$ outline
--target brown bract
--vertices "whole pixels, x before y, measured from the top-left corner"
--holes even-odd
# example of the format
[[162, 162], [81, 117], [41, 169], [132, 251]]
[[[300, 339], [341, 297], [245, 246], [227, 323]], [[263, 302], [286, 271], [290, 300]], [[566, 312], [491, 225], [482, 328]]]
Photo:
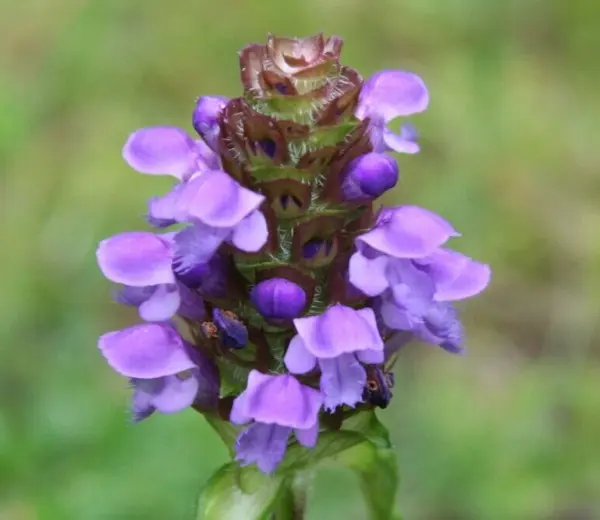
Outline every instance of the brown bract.
[[238, 167], [233, 166], [234, 172], [229, 171], [230, 161], [236, 161], [248, 167], [254, 157], [260, 157], [277, 165], [289, 164], [288, 140], [303, 138], [309, 134], [309, 127], [289, 120], [277, 119], [259, 113], [249, 106], [243, 98], [236, 98], [229, 101], [219, 116], [220, 133], [219, 140], [219, 151], [226, 169], [240, 182], [247, 180]]
[[362, 78], [360, 74], [352, 68], [346, 67], [342, 67], [339, 75], [335, 82], [331, 83], [326, 94], [326, 100], [315, 123], [320, 126], [334, 125], [341, 120], [354, 113], [358, 100], [362, 84]]
[[239, 52], [241, 76], [242, 82], [246, 91], [251, 91], [256, 95], [260, 97], [271, 94], [286, 95], [296, 95], [306, 89], [306, 83], [317, 83], [339, 68], [339, 59], [343, 44], [343, 40], [335, 35], [325, 40], [322, 33], [310, 37], [294, 39], [269, 35], [266, 44], [250, 44]]

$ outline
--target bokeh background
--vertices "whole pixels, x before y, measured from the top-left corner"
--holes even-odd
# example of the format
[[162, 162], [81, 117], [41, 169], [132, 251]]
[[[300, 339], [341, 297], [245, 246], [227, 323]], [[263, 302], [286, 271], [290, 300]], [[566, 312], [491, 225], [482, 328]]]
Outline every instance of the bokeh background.
[[[598, 320], [600, 309], [600, 66], [600, 3], [593, 0], [305, 0], [301, 1], [243, 0], [6, 0], [0, 3], [0, 156], [2, 245], [0, 255], [0, 520], [175, 520], [192, 518], [197, 490], [227, 456], [213, 433], [193, 411], [130, 425], [127, 413], [128, 386], [106, 366], [96, 348], [97, 334], [135, 322], [135, 315], [110, 302], [110, 286], [97, 271], [94, 254], [97, 241], [120, 230], [142, 228], [146, 198], [167, 191], [169, 179], [144, 177], [130, 170], [119, 157], [127, 133], [139, 127], [166, 123], [188, 127], [196, 95], [216, 93], [234, 96], [240, 92], [236, 51], [250, 41], [262, 41], [268, 32], [304, 36], [321, 30], [345, 37], [344, 61], [367, 76], [382, 67], [417, 71], [428, 83], [432, 99], [429, 111], [412, 119], [424, 138], [421, 155], [400, 158], [402, 180], [388, 201], [418, 203], [439, 212], [464, 233], [455, 247], [493, 265], [494, 279], [488, 292], [463, 307], [469, 334], [470, 355], [461, 359], [422, 345], [412, 345], [399, 360], [394, 404], [381, 414], [396, 442], [403, 479], [397, 497], [406, 520], [592, 520], [600, 518], [600, 354]], [[366, 515], [353, 477], [328, 468], [318, 476], [310, 519], [362, 519]]]

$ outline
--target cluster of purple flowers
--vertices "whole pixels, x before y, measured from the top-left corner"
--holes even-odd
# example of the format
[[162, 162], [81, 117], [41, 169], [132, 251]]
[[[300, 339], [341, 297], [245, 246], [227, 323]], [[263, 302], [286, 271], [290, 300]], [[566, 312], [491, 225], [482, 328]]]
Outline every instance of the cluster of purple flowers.
[[[227, 352], [250, 348], [275, 329], [286, 340], [282, 353], [272, 352], [272, 363], [249, 365], [245, 390], [235, 395], [227, 415], [232, 424], [243, 425], [236, 443], [237, 459], [243, 464], [255, 463], [264, 472], [273, 472], [283, 458], [293, 430], [296, 441], [309, 448], [317, 443], [322, 416], [342, 407], [368, 406], [368, 368], [383, 370], [386, 359], [385, 342], [400, 331], [454, 353], [462, 352], [462, 327], [452, 302], [473, 296], [488, 286], [490, 268], [444, 246], [458, 232], [440, 216], [414, 205], [382, 209], [368, 229], [360, 229], [351, 240], [346, 261], [336, 266], [347, 286], [343, 298], [318, 293], [287, 272], [268, 242], [281, 233], [268, 191], [250, 189], [225, 166], [219, 142], [223, 131], [222, 113], [230, 100], [208, 95], [197, 100], [192, 123], [200, 138], [190, 137], [184, 130], [172, 127], [144, 128], [133, 133], [124, 145], [123, 156], [132, 168], [143, 174], [172, 175], [178, 180], [170, 192], [149, 202], [147, 221], [158, 230], [120, 233], [101, 242], [96, 255], [105, 278], [123, 286], [115, 297], [121, 303], [137, 307], [144, 323], [100, 336], [99, 347], [110, 366], [132, 382], [134, 420], [142, 420], [154, 412], [171, 413], [192, 406], [203, 412], [215, 414], [224, 395], [219, 367], [232, 361]], [[428, 104], [428, 92], [421, 78], [411, 73], [389, 70], [379, 72], [363, 83], [351, 117], [366, 124], [369, 150], [345, 164], [338, 181], [344, 204], [368, 203], [395, 185], [398, 179], [398, 166], [388, 152], [416, 153], [419, 149], [414, 131], [405, 126], [397, 134], [387, 127], [391, 120], [424, 111]], [[245, 292], [231, 293], [231, 283], [249, 258], [284, 268], [268, 276], [251, 276], [243, 285]], [[301, 249], [304, 260], [341, 254], [329, 241], [306, 240]], [[297, 200], [288, 192], [276, 201], [280, 213]], [[271, 141], [260, 145], [268, 158], [275, 154]], [[185, 326], [190, 339], [177, 331], [177, 324]], [[159, 231], [173, 225], [176, 231]]]

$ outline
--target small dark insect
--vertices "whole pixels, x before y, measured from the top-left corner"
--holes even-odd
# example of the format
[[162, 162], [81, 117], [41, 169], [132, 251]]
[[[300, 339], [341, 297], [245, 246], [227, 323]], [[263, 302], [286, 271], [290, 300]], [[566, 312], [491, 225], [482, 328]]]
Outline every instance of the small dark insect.
[[393, 373], [387, 372], [381, 367], [373, 365], [366, 366], [367, 380], [363, 394], [363, 399], [367, 402], [383, 409], [387, 407], [391, 401], [392, 395], [391, 389], [393, 388], [395, 383]]
[[213, 311], [213, 315], [214, 323], [218, 329], [219, 339], [222, 345], [227, 348], [240, 349], [246, 346], [248, 342], [248, 331], [246, 327], [232, 311], [225, 311], [215, 308]]

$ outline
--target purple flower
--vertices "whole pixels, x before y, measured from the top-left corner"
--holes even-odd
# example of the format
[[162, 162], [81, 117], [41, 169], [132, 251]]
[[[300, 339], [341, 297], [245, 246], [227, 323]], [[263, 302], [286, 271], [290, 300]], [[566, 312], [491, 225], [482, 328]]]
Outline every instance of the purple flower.
[[490, 277], [489, 266], [477, 262], [462, 254], [440, 247], [449, 237], [458, 235], [448, 223], [433, 213], [414, 207], [395, 208], [392, 214], [382, 214], [375, 229], [356, 238], [358, 251], [350, 258], [349, 277], [352, 284], [368, 296], [381, 296], [375, 302], [384, 324], [391, 329], [411, 332], [428, 342], [440, 345], [452, 352], [459, 352], [462, 335], [461, 325], [451, 307], [438, 303], [467, 298], [479, 293], [488, 285]]
[[171, 375], [191, 369], [196, 366], [189, 355], [187, 343], [182, 339], [173, 326], [163, 323], [144, 323], [121, 330], [106, 333], [99, 338], [99, 347], [110, 366], [116, 371], [122, 375], [133, 378], [150, 379]]
[[222, 96], [203, 96], [198, 99], [193, 115], [192, 120], [194, 128], [212, 150], [217, 152], [217, 138], [219, 134], [218, 116], [222, 110], [227, 104], [229, 99]]
[[342, 190], [346, 200], [356, 200], [368, 198], [376, 198], [395, 186], [398, 180], [398, 166], [395, 160], [390, 156], [380, 153], [368, 153], [353, 160], [347, 167], [342, 185]]
[[[141, 173], [160, 175], [171, 175], [177, 177], [180, 181], [167, 195], [160, 197], [154, 197], [149, 201], [147, 219], [150, 224], [160, 228], [172, 225], [177, 222], [175, 216], [178, 197], [187, 181], [207, 171], [220, 168], [220, 158], [203, 140], [193, 140], [184, 130], [174, 127], [150, 127], [138, 130], [130, 135], [122, 151], [123, 157], [130, 166]], [[210, 129], [207, 120], [204, 126], [207, 134], [214, 132], [214, 128]], [[218, 124], [214, 123], [218, 132]]]
[[219, 385], [216, 367], [181, 338], [172, 325], [152, 323], [133, 326], [123, 330], [106, 333], [99, 338], [99, 348], [111, 367], [121, 374], [130, 378], [134, 391], [132, 402], [132, 409], [135, 422], [144, 419], [156, 410], [162, 413], [175, 413], [195, 403], [208, 407], [216, 406]]
[[185, 180], [195, 173], [218, 167], [219, 163], [218, 156], [201, 140], [194, 141], [183, 129], [166, 126], [158, 126], [140, 129], [130, 135], [122, 151], [123, 157], [132, 168], [142, 173], [157, 175], [172, 175], [181, 180]]
[[446, 220], [432, 212], [420, 207], [407, 205], [383, 209], [373, 229], [359, 236], [356, 240], [356, 244], [359, 251], [368, 253], [372, 251], [395, 258], [421, 258], [430, 254], [450, 238], [460, 236]]
[[349, 276], [352, 284], [369, 296], [378, 296], [388, 289], [398, 292], [397, 300], [401, 292], [398, 285], [411, 287], [426, 295], [428, 299], [439, 301], [452, 301], [464, 299], [474, 296], [486, 288], [491, 277], [491, 272], [489, 266], [476, 261], [460, 253], [444, 248], [436, 248], [429, 256], [410, 259], [401, 259], [383, 255], [376, 255], [371, 258], [359, 252], [354, 253], [349, 263]]
[[360, 363], [375, 364], [383, 362], [384, 355], [383, 351], [384, 345], [378, 331], [374, 311], [369, 308], [356, 310], [337, 303], [327, 309], [322, 315], [295, 319], [294, 324], [298, 333], [291, 340], [283, 361], [291, 373], [302, 374], [309, 372], [318, 364], [321, 371], [320, 386], [325, 398], [324, 402], [325, 408], [332, 410], [343, 404], [352, 406], [361, 401], [366, 380], [366, 372]]
[[271, 279], [262, 281], [253, 288], [250, 295], [251, 301], [260, 314], [267, 319], [284, 320], [289, 320], [298, 317], [306, 305], [307, 301], [307, 297], [305, 292], [300, 286], [295, 283], [283, 278], [273, 278]]
[[447, 300], [464, 299], [480, 292], [489, 284], [490, 271], [488, 266], [469, 259], [466, 263], [466, 271], [457, 276], [454, 280], [440, 285], [435, 275], [420, 268], [416, 261], [396, 260], [388, 272], [389, 287], [378, 299], [379, 312], [384, 324], [391, 329], [411, 332], [425, 342], [440, 346], [449, 352], [458, 353], [462, 352], [461, 344], [463, 336], [462, 327], [455, 309]]
[[201, 297], [178, 281], [172, 266], [174, 251], [171, 234], [159, 236], [149, 232], [125, 232], [101, 241], [97, 251], [97, 259], [101, 270], [108, 279], [125, 287], [116, 299], [124, 304], [137, 306], [141, 317], [147, 321], [164, 321], [169, 319], [177, 312], [192, 319], [202, 319], [204, 315], [204, 307]]
[[284, 457], [289, 437], [293, 429], [299, 443], [307, 447], [315, 447], [319, 429], [318, 414], [324, 399], [317, 390], [301, 384], [292, 375], [266, 375], [254, 370], [249, 374], [246, 390], [235, 399], [230, 416], [231, 423], [240, 425], [255, 421], [239, 435], [236, 443], [237, 459], [244, 465], [255, 463], [265, 473], [272, 473]]
[[188, 181], [175, 186], [173, 190], [163, 197], [151, 201], [150, 212], [151, 218], [158, 223], [190, 222], [194, 224], [194, 231], [187, 231], [198, 236], [197, 246], [206, 250], [208, 260], [223, 241], [228, 241], [242, 251], [253, 252], [260, 250], [267, 241], [268, 235], [266, 219], [258, 209], [265, 197], [242, 186], [222, 170], [210, 170], [193, 176]]
[[208, 226], [223, 229], [230, 229], [236, 226], [243, 220], [255, 211], [265, 199], [263, 195], [258, 194], [242, 186], [223, 170], [212, 170], [194, 178], [184, 186], [180, 194], [177, 206], [181, 216], [180, 220], [197, 220]]
[[364, 83], [360, 93], [358, 105], [355, 112], [356, 117], [362, 120], [368, 118], [370, 119], [369, 131], [372, 144], [375, 152], [382, 152], [390, 150], [406, 153], [417, 153], [419, 149], [414, 133], [408, 127], [398, 134], [387, 128], [387, 123], [400, 116], [407, 116], [424, 111], [427, 107], [429, 102], [429, 95], [423, 80], [415, 74], [398, 70], [385, 70], [375, 74]]

